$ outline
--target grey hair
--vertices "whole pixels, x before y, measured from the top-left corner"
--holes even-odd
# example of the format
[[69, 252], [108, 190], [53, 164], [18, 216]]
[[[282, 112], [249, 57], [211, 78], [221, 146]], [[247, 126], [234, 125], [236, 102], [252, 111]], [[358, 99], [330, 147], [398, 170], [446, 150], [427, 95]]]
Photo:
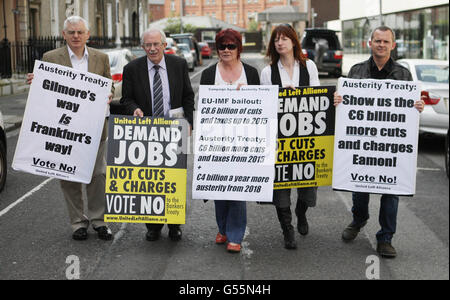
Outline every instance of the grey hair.
[[395, 33], [390, 27], [383, 25], [384, 26], [379, 26], [372, 31], [370, 38], [370, 40], [372, 40], [375, 32], [375, 31], [379, 30], [378, 31], [386, 32], [384, 31], [390, 31], [392, 35], [392, 39], [394, 39], [391, 41], [395, 42], [396, 40]]
[[163, 30], [155, 28], [150, 28], [146, 30], [145, 30], [141, 36], [141, 45], [145, 44], [144, 43], [144, 39], [145, 35], [146, 35], [153, 32], [159, 32], [161, 36], [161, 41], [162, 43], [166, 43], [166, 35]]
[[87, 21], [83, 18], [79, 16], [70, 16], [72, 17], [68, 17], [64, 22], [64, 25], [63, 30], [66, 31], [68, 27], [69, 24], [77, 24], [81, 22], [85, 25], [86, 28], [89, 32], [89, 25]]

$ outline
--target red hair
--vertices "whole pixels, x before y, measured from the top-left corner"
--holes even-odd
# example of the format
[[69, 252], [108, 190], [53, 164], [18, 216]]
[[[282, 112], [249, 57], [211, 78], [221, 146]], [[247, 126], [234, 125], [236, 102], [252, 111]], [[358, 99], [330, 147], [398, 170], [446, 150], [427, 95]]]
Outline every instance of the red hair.
[[218, 50], [218, 46], [228, 41], [230, 41], [236, 44], [238, 53], [238, 58], [240, 58], [240, 53], [241, 53], [243, 49], [242, 42], [242, 38], [241, 34], [237, 31], [232, 29], [224, 29], [217, 33], [215, 39], [217, 52]]
[[296, 32], [293, 27], [288, 24], [283, 24], [275, 27], [271, 35], [266, 55], [270, 58], [272, 65], [277, 63], [280, 57], [279, 53], [276, 51], [275, 44], [275, 40], [277, 37], [284, 36], [290, 39], [294, 46], [294, 58], [300, 62], [304, 66], [306, 66], [306, 58], [302, 51], [302, 49]]

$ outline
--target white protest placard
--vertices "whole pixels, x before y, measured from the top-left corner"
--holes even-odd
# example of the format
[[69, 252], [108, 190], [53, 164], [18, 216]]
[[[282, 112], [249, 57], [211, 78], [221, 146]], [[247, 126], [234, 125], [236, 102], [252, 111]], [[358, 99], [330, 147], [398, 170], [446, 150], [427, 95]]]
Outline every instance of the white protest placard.
[[83, 72], [59, 65], [36, 60], [33, 73], [34, 77], [29, 93], [19, 137], [12, 165], [13, 169], [39, 175], [77, 182], [90, 183], [104, 123], [108, 96], [111, 91], [112, 80], [87, 72]]
[[333, 178], [332, 188], [340, 190], [385, 194], [406, 195], [411, 195], [415, 194], [419, 117], [419, 113], [414, 106], [415, 101], [420, 100], [420, 88], [416, 82], [366, 79], [362, 80], [340, 78], [338, 84], [338, 94], [343, 97], [343, 102], [337, 106], [336, 111], [335, 144], [334, 149]]
[[197, 116], [195, 128], [194, 157], [193, 186], [193, 199], [230, 200], [272, 202], [276, 146], [276, 136], [278, 128], [277, 114], [278, 86], [244, 86], [237, 90], [235, 86], [200, 86]]

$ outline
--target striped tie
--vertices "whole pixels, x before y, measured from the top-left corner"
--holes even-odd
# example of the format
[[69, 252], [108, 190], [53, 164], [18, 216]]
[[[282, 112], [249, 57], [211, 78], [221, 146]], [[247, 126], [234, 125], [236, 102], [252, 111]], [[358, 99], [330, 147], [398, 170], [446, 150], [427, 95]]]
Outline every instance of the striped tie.
[[156, 117], [164, 117], [164, 108], [163, 97], [162, 84], [160, 76], [158, 71], [160, 67], [159, 65], [155, 65], [154, 67], [155, 71], [153, 83], [153, 89], [154, 107], [153, 116]]

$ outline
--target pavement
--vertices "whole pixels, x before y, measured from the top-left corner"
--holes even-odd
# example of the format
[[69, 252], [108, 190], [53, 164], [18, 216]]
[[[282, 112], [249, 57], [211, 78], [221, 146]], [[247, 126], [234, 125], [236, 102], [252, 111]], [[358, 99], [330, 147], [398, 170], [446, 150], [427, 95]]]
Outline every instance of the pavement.
[[5, 131], [8, 132], [9, 132], [20, 127], [22, 123], [22, 116], [12, 115], [4, 115]]
[[13, 78], [1, 79], [0, 80], [0, 97], [5, 96], [19, 94], [26, 92], [29, 90], [29, 86], [30, 85], [26, 84], [24, 75], [14, 75]]
[[[371, 218], [357, 240], [351, 243], [343, 243], [340, 238], [341, 231], [351, 219], [351, 193], [333, 191], [331, 187], [323, 187], [318, 191], [319, 202], [317, 207], [308, 212], [311, 220], [311, 233], [306, 237], [297, 236], [299, 244], [298, 251], [288, 252], [283, 250], [280, 227], [271, 207], [249, 204], [248, 213], [248, 227], [241, 255], [231, 256], [212, 242], [216, 228], [213, 204], [200, 201], [188, 201], [184, 238], [176, 247], [165, 237], [159, 244], [150, 244], [144, 240], [145, 228], [139, 224], [112, 224], [115, 240], [110, 244], [101, 243], [95, 238], [82, 245], [66, 241], [71, 232], [66, 223], [67, 215], [60, 201], [61, 195], [56, 181], [45, 181], [49, 183], [33, 194], [32, 201], [24, 201], [18, 209], [13, 210], [1, 221], [5, 233], [0, 238], [0, 245], [11, 245], [0, 255], [0, 278], [65, 278], [64, 263], [68, 254], [75, 254], [82, 259], [82, 278], [91, 279], [237, 279], [365, 279], [370, 258], [376, 258], [376, 243], [375, 234], [379, 228], [378, 222], [379, 196], [374, 195], [369, 207]], [[448, 232], [448, 180], [438, 168], [442, 165], [443, 156], [436, 157], [426, 151], [418, 157], [417, 194], [412, 198], [405, 198], [399, 203], [398, 228], [394, 244], [399, 253], [397, 260], [380, 260], [380, 279], [449, 279]], [[13, 101], [25, 101], [27, 93], [12, 97], [4, 97], [0, 103], [8, 108], [8, 115], [3, 114], [7, 132], [21, 127], [23, 111], [12, 106]], [[24, 181], [34, 187], [38, 185], [39, 178], [33, 178], [11, 171], [7, 193], [3, 192], [4, 199], [9, 199], [14, 190], [24, 190]], [[248, 54], [245, 59], [259, 59], [260, 55]], [[22, 233], [20, 239], [12, 235], [18, 229]], [[22, 219], [26, 213], [29, 222], [14, 222]], [[30, 222], [36, 225], [31, 228], [26, 224]], [[188, 160], [192, 169], [192, 155]], [[11, 150], [16, 145], [12, 141]], [[52, 228], [62, 228], [55, 232]], [[188, 200], [192, 199], [189, 191]]]

